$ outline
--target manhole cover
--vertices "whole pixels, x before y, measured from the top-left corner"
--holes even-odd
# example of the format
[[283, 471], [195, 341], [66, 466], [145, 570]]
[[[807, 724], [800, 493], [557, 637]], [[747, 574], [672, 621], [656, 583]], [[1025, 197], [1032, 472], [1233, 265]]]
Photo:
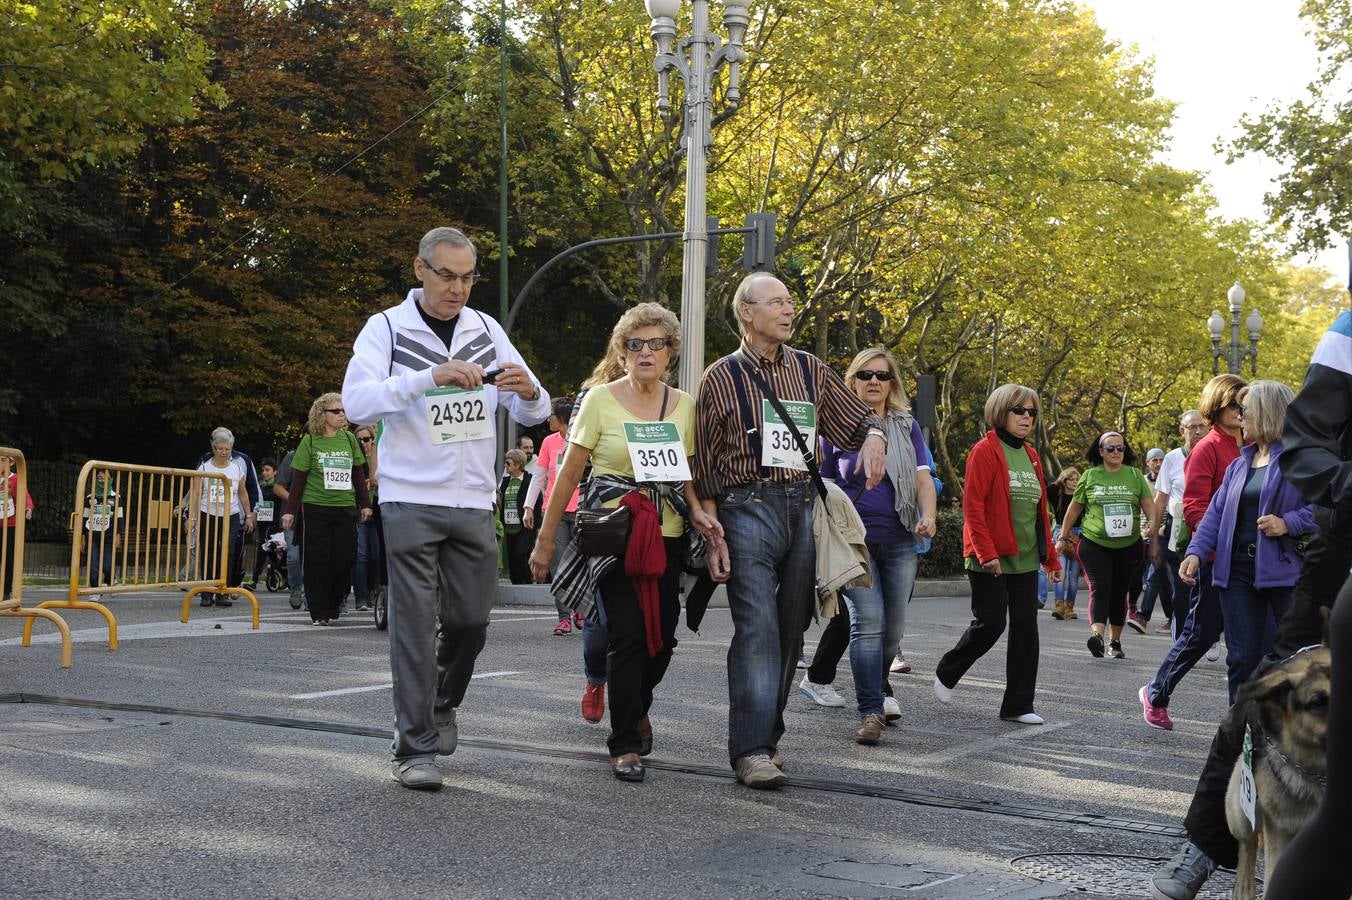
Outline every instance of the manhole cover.
[[[1090, 893], [1110, 895], [1139, 895], [1146, 890], [1149, 879], [1166, 859], [1104, 854], [1045, 853], [1024, 856], [1011, 859], [1010, 866], [1015, 872], [1043, 881], [1074, 887]], [[1235, 877], [1231, 871], [1217, 870], [1198, 894], [1198, 900], [1229, 900]], [[1258, 873], [1259, 891], [1261, 895], [1262, 865], [1260, 861]]]
[[939, 871], [908, 863], [899, 864], [848, 860], [834, 860], [804, 869], [807, 874], [874, 887], [909, 890], [931, 887], [961, 878], [959, 874]]

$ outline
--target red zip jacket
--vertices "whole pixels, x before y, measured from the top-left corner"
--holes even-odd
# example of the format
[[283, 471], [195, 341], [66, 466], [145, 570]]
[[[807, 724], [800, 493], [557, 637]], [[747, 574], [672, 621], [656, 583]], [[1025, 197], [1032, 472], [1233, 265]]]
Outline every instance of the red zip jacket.
[[1184, 473], [1185, 482], [1183, 503], [1185, 520], [1190, 529], [1196, 531], [1224, 477], [1226, 469], [1240, 454], [1240, 444], [1218, 426], [1213, 425], [1212, 429], [1196, 444], [1185, 460]]
[[[1012, 520], [1012, 507], [1008, 468], [999, 437], [993, 429], [974, 446], [966, 462], [963, 502], [963, 557], [975, 556], [982, 565], [1002, 556], [1016, 556], [1018, 551]], [[1039, 558], [1047, 572], [1060, 571], [1058, 555], [1051, 552], [1049, 540], [1051, 528], [1047, 513], [1047, 493], [1044, 475], [1039, 459], [1032, 446], [1024, 445], [1039, 481], [1042, 494], [1042, 507], [1037, 526]]]

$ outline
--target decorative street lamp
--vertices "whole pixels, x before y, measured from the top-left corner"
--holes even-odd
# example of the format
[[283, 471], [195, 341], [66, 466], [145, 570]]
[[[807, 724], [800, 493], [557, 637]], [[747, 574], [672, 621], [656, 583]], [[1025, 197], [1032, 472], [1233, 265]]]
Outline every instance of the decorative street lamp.
[[726, 44], [709, 31], [709, 0], [692, 0], [692, 34], [676, 42], [676, 20], [682, 0], [644, 0], [651, 21], [651, 33], [657, 49], [654, 68], [658, 76], [658, 111], [664, 115], [670, 114], [669, 73], [674, 69], [685, 84], [682, 144], [686, 154], [686, 193], [681, 314], [683, 347], [680, 360], [679, 379], [682, 388], [693, 394], [704, 367], [705, 270], [707, 247], [706, 200], [707, 152], [711, 145], [712, 74], [723, 64], [728, 63], [728, 81], [725, 98], [729, 108], [736, 108], [740, 99], [740, 64], [746, 57], [741, 45], [749, 22], [748, 0], [724, 0], [723, 23], [729, 37]]
[[1227, 371], [1233, 374], [1240, 374], [1246, 356], [1250, 361], [1252, 374], [1257, 375], [1257, 347], [1264, 322], [1257, 310], [1252, 310], [1244, 322], [1249, 338], [1249, 347], [1243, 347], [1240, 340], [1240, 315], [1246, 294], [1240, 283], [1236, 282], [1229, 290], [1227, 295], [1230, 318], [1230, 340], [1228, 348], [1221, 346], [1226, 321], [1218, 310], [1213, 310], [1207, 321], [1208, 328], [1212, 342], [1213, 374], [1219, 374], [1219, 365], [1222, 358], [1226, 359]]

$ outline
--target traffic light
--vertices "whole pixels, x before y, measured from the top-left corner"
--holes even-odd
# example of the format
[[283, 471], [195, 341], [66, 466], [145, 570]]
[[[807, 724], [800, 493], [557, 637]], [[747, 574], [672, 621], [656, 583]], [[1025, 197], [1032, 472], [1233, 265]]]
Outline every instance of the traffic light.
[[776, 247], [776, 216], [772, 213], [751, 213], [746, 216], [745, 226], [754, 230], [745, 234], [745, 245], [743, 261], [743, 268], [748, 272], [772, 272], [774, 268]]

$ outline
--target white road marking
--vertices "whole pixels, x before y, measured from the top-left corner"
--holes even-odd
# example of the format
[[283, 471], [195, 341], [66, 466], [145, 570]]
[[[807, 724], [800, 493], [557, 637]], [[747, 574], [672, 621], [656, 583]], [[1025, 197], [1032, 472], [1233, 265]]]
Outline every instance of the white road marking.
[[[177, 620], [140, 624], [118, 625], [118, 642], [148, 639], [275, 633], [306, 630], [309, 626], [284, 624], [273, 622], [260, 622], [260, 631], [253, 631], [249, 618], [201, 618], [185, 624]], [[106, 626], [71, 631], [72, 643], [107, 643], [108, 633]], [[31, 644], [59, 644], [60, 635], [46, 623], [37, 623]], [[0, 640], [0, 647], [21, 645], [22, 637]]]
[[[304, 700], [392, 689], [393, 683], [381, 684], [316, 692], [289, 695], [289, 699], [300, 699]], [[520, 671], [499, 671], [474, 674], [471, 679], [480, 679], [525, 674]]]

